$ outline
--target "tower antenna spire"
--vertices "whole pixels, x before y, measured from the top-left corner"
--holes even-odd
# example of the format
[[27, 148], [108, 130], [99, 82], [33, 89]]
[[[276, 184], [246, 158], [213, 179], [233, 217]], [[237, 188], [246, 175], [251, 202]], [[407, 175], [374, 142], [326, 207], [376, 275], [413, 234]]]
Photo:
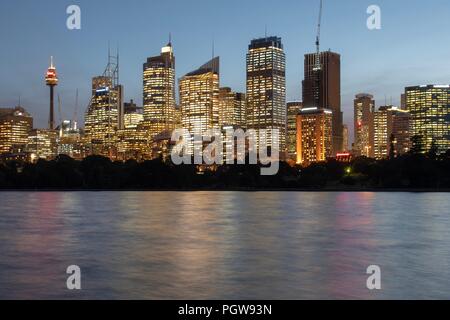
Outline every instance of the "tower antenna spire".
[[214, 59], [215, 55], [215, 43], [214, 36], [213, 34], [212, 41], [212, 59]]

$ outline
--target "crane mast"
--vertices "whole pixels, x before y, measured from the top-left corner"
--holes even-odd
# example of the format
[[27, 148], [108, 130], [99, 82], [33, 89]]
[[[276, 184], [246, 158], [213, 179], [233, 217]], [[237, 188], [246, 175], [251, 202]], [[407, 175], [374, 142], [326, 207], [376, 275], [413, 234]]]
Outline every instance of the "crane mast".
[[320, 0], [320, 8], [319, 13], [318, 24], [316, 40], [316, 51], [315, 64], [314, 71], [320, 71], [322, 68], [320, 61], [320, 44], [321, 26], [322, 18], [323, 4], [323, 0]]

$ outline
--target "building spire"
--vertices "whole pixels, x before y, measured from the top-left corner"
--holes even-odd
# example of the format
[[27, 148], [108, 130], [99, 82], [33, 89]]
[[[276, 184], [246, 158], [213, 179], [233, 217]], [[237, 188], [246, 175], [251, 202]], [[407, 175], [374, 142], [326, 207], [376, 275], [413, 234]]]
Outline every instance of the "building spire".
[[51, 61], [49, 62], [51, 62], [50, 67], [52, 69], [54, 69], [54, 65], [53, 56], [50, 57]]

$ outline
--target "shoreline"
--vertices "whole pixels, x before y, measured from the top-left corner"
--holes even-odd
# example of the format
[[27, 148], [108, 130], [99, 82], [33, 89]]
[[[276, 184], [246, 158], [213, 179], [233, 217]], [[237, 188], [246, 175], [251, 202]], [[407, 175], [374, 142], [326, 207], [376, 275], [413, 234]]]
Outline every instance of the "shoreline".
[[366, 188], [368, 189], [344, 188], [341, 189], [337, 188], [322, 188], [318, 189], [310, 188], [285, 188], [287, 189], [279, 188], [266, 189], [260, 188], [234, 188], [226, 189], [218, 188], [219, 189], [210, 188], [206, 189], [196, 188], [190, 189], [0, 189], [0, 193], [21, 192], [90, 192], [94, 193], [101, 192], [244, 192], [248, 193], [271, 192], [301, 192], [305, 193], [314, 192], [335, 193], [339, 192], [358, 193], [370, 192], [373, 193], [385, 193], [389, 192], [400, 193], [450, 193], [450, 189], [422, 189], [418, 188], [416, 189], [394, 188], [396, 189], [388, 188]]

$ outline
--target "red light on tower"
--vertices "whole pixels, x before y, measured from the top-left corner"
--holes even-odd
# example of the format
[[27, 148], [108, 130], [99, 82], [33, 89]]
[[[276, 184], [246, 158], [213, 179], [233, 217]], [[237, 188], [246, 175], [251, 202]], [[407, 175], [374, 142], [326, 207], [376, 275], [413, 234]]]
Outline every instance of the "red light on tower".
[[54, 88], [58, 83], [58, 79], [56, 69], [53, 63], [53, 57], [51, 57], [51, 62], [50, 66], [47, 71], [45, 78], [46, 85], [50, 87], [50, 106], [49, 125], [49, 129], [52, 130], [54, 129]]
[[56, 86], [58, 83], [57, 73], [53, 63], [53, 57], [51, 57], [51, 64], [47, 71], [45, 79], [47, 85], [50, 86]]

